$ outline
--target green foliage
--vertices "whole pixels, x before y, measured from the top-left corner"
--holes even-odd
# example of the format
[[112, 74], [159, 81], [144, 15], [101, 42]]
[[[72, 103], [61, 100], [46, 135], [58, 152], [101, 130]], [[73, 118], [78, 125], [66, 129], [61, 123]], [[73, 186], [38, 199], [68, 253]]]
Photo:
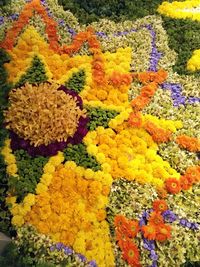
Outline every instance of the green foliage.
[[94, 171], [97, 171], [101, 169], [100, 165], [93, 156], [89, 155], [86, 149], [86, 147], [82, 142], [81, 144], [75, 145], [70, 145], [63, 151], [65, 159], [65, 161], [75, 161], [76, 164], [85, 168], [90, 168]]
[[200, 262], [187, 262], [180, 267], [200, 267]]
[[15, 243], [10, 243], [12, 244], [9, 244], [3, 253], [2, 257], [1, 255], [0, 258], [0, 266], [3, 267], [52, 267], [56, 266], [56, 265], [49, 263], [43, 262], [45, 263], [36, 263], [34, 259], [30, 256], [30, 252], [29, 254], [23, 253], [26, 252], [21, 249], [19, 252], [18, 248]]
[[78, 18], [80, 23], [88, 24], [94, 21], [98, 21], [101, 18], [109, 18], [110, 20], [119, 21], [127, 19], [133, 20], [147, 15], [154, 14], [156, 9], [157, 9], [158, 5], [162, 3], [162, 0], [153, 0], [155, 1], [149, 0], [138, 1], [128, 0], [107, 0], [109, 1], [93, 0], [88, 1], [86, 0], [73, 0], [75, 1], [67, 0], [58, 0], [59, 4], [63, 5], [65, 10], [69, 10]]
[[0, 0], [0, 7], [6, 6], [7, 5], [11, 3], [11, 0]]
[[[200, 24], [196, 21], [180, 19], [174, 19], [166, 17], [163, 16], [163, 25], [166, 30], [169, 37], [169, 45], [171, 49], [175, 50], [178, 55], [178, 58], [175, 66], [174, 67], [174, 71], [180, 74], [191, 74], [191, 72], [187, 71], [186, 68], [186, 64], [189, 59], [192, 55], [192, 53], [195, 49], [199, 49], [200, 47]], [[198, 72], [194, 73], [198, 76], [199, 76], [200, 72], [199, 70]]]
[[79, 72], [73, 74], [71, 78], [65, 83], [65, 85], [67, 88], [72, 90], [78, 93], [80, 93], [83, 89], [85, 82], [85, 74], [84, 70], [80, 70]]
[[103, 126], [104, 128], [108, 128], [108, 124], [110, 120], [117, 116], [119, 114], [117, 111], [111, 110], [107, 110], [99, 108], [92, 108], [87, 106], [86, 108], [87, 110], [87, 116], [88, 116], [90, 120], [88, 124], [89, 131], [90, 130], [94, 130], [99, 126]]
[[35, 193], [35, 190], [36, 186], [39, 181], [41, 176], [42, 176], [43, 170], [44, 165], [47, 163], [48, 160], [49, 159], [41, 156], [33, 158], [25, 151], [21, 149], [14, 152], [18, 169], [18, 173], [19, 177], [9, 177], [9, 181], [8, 183], [9, 187], [9, 191], [12, 192], [18, 196], [17, 201], [21, 202], [25, 196], [29, 193]]
[[[4, 118], [3, 114], [3, 110], [7, 107], [8, 101], [8, 94], [11, 89], [11, 85], [7, 83], [7, 73], [5, 69], [3, 64], [7, 62], [9, 62], [9, 57], [7, 53], [2, 49], [0, 49], [0, 103], [0, 150], [2, 146], [3, 146], [5, 138], [9, 135], [6, 129], [4, 129], [3, 124]], [[11, 215], [9, 211], [5, 201], [5, 197], [7, 196], [7, 191], [8, 187], [7, 183], [8, 177], [6, 171], [6, 166], [2, 155], [0, 155], [0, 231], [1, 231], [9, 235], [14, 232], [14, 230], [11, 225], [10, 221], [11, 219]]]
[[31, 66], [27, 71], [26, 74], [22, 75], [22, 76], [19, 81], [15, 86], [16, 88], [21, 86], [25, 84], [27, 82], [32, 83], [30, 84], [36, 83], [38, 84], [48, 80], [48, 78], [45, 73], [46, 73], [45, 70], [44, 65], [41, 61], [36, 55], [33, 59]]

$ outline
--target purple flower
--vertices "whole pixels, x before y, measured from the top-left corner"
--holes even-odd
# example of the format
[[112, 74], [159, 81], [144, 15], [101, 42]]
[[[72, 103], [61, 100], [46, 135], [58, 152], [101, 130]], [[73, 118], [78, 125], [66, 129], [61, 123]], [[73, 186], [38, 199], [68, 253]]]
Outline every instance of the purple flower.
[[158, 259], [158, 256], [154, 250], [151, 250], [150, 253], [150, 258], [155, 261], [159, 260]]
[[171, 223], [175, 221], [176, 219], [177, 221], [177, 216], [171, 211], [169, 210], [167, 210], [163, 212], [162, 215], [165, 221]]
[[73, 254], [73, 250], [72, 249], [68, 247], [64, 247], [64, 252], [66, 255], [70, 255]]
[[88, 262], [88, 267], [97, 267], [96, 261], [95, 260], [91, 260], [93, 261]]
[[158, 265], [157, 266], [157, 261], [153, 261], [152, 265], [149, 267], [157, 267]]
[[56, 244], [56, 248], [58, 251], [62, 249], [64, 246], [63, 244], [59, 242], [59, 243]]
[[0, 25], [4, 24], [4, 17], [2, 16], [0, 16]]
[[197, 223], [191, 223], [191, 229], [194, 230], [198, 230], [199, 228], [199, 224]]
[[55, 246], [51, 246], [50, 249], [51, 253], [52, 252], [55, 250]]
[[179, 221], [180, 225], [182, 225], [184, 227], [186, 227], [188, 221], [185, 219], [180, 219], [180, 223]]
[[85, 262], [86, 261], [86, 257], [85, 256], [81, 254], [77, 254], [77, 255], [82, 262]]

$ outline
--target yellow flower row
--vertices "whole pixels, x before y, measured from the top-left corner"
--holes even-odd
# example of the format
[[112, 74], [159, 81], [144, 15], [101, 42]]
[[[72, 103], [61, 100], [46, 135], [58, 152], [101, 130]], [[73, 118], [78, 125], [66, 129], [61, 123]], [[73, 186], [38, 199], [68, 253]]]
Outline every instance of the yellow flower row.
[[187, 65], [187, 69], [190, 71], [195, 71], [200, 70], [200, 49], [196, 50], [195, 50], [192, 55], [192, 57], [188, 60]]
[[188, 1], [183, 1], [181, 2], [175, 1], [171, 3], [169, 2], [164, 2], [159, 6], [158, 11], [160, 13], [169, 16], [173, 18], [183, 19], [190, 18], [190, 19], [200, 21], [200, 12], [195, 12], [194, 8], [199, 8], [200, 6], [200, 0], [186, 0]]
[[6, 170], [9, 175], [12, 176], [17, 176], [17, 168], [15, 156], [12, 153], [12, 149], [11, 151], [10, 144], [11, 140], [10, 139], [6, 139], [5, 142], [5, 144], [2, 150], [1, 149], [1, 153], [4, 157], [4, 160], [7, 166]]
[[176, 130], [181, 128], [183, 127], [183, 123], [180, 121], [176, 121], [170, 120], [160, 119], [152, 115], [148, 114], [144, 115], [142, 115], [143, 121], [144, 124], [145, 122], [149, 121], [153, 122], [156, 126], [172, 132], [176, 132]]

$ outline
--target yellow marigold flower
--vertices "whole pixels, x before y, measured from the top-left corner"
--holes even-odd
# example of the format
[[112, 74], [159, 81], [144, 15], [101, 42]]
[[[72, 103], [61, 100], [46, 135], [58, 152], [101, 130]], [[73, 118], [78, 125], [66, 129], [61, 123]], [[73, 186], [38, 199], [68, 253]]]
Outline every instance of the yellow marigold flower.
[[20, 215], [15, 215], [12, 219], [12, 224], [19, 227], [23, 225], [24, 224], [24, 220], [22, 216]]
[[14, 205], [16, 202], [16, 197], [15, 196], [11, 196], [6, 198], [6, 203], [9, 204]]
[[48, 163], [53, 164], [51, 165], [57, 166], [61, 164], [64, 160], [64, 156], [62, 152], [58, 152], [58, 154], [57, 155], [50, 158]]
[[47, 191], [48, 189], [48, 187], [42, 183], [39, 183], [36, 188], [36, 193], [39, 194], [40, 194]]
[[74, 161], [68, 161], [64, 164], [65, 168], [75, 169], [77, 165], [76, 164]]
[[16, 176], [17, 170], [17, 165], [15, 164], [11, 164], [7, 166], [6, 169], [7, 173], [12, 176]]
[[98, 152], [98, 148], [94, 145], [90, 144], [92, 145], [89, 145], [87, 148], [87, 152], [92, 155], [96, 155]]
[[27, 204], [31, 206], [35, 204], [35, 195], [30, 193], [26, 196], [25, 197], [23, 201], [24, 204]]
[[44, 173], [41, 178], [41, 182], [47, 186], [49, 185], [51, 181], [53, 176], [51, 175], [53, 174], [48, 173]]
[[16, 162], [15, 156], [13, 154], [9, 154], [5, 156], [5, 162], [8, 164], [15, 164]]
[[31, 211], [31, 206], [27, 203], [25, 203], [23, 207], [25, 214], [25, 215], [29, 212]]
[[49, 174], [54, 173], [55, 169], [54, 165], [50, 164], [52, 163], [48, 163], [44, 166], [43, 171], [44, 169], [44, 173], [51, 173]]
[[109, 173], [111, 170], [111, 166], [107, 163], [103, 163], [102, 166], [101, 166], [104, 172]]
[[101, 163], [104, 163], [105, 161], [105, 157], [103, 153], [97, 153], [96, 156], [97, 161]]
[[93, 179], [94, 175], [94, 172], [90, 169], [86, 169], [84, 173], [84, 177], [87, 179]]

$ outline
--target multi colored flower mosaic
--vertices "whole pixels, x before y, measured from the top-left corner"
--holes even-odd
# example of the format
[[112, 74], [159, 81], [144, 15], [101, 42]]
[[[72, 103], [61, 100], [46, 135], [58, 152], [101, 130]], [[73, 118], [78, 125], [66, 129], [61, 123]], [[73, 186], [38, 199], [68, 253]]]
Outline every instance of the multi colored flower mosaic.
[[[3, 129], [6, 133], [1, 150], [5, 165], [7, 178], [5, 204], [11, 214], [11, 223], [17, 232], [16, 245], [22, 249], [24, 241], [29, 247], [38, 242], [38, 252], [33, 255], [35, 263], [45, 258], [55, 265], [68, 258], [78, 266], [98, 266], [103, 267], [126, 266], [179, 266], [187, 260], [200, 261], [198, 249], [199, 235], [200, 167], [199, 163], [200, 141], [200, 125], [199, 110], [198, 78], [193, 78], [191, 87], [189, 77], [178, 75], [171, 70], [176, 56], [168, 47], [166, 33], [160, 24], [161, 18], [152, 16], [133, 22], [115, 25], [108, 21], [94, 23], [90, 26], [79, 26], [74, 17], [74, 26], [68, 26], [73, 20], [60, 20], [58, 16], [50, 12], [50, 7], [59, 5], [55, 0], [43, 1], [36, 0], [28, 1], [18, 0], [20, 8], [18, 15], [11, 26], [8, 21], [2, 21], [8, 28], [0, 43], [1, 51], [5, 58], [2, 63], [2, 68], [5, 74], [2, 84], [9, 87], [7, 99], [9, 104], [3, 108]], [[170, 249], [173, 255], [168, 259]]]

